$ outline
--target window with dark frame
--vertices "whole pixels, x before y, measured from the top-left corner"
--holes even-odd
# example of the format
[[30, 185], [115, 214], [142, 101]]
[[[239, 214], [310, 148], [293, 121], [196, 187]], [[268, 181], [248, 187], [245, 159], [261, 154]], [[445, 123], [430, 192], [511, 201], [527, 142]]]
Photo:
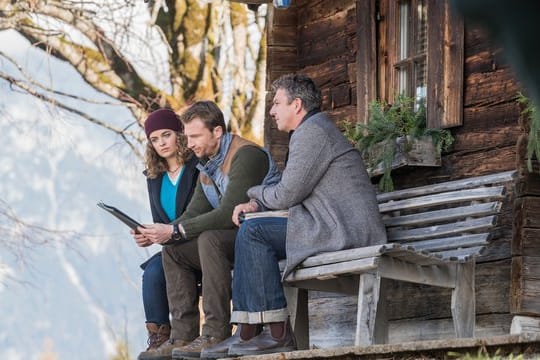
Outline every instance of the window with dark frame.
[[431, 128], [446, 128], [462, 125], [463, 83], [463, 62], [464, 42], [463, 19], [451, 9], [448, 0], [357, 0], [358, 44], [357, 62], [358, 66], [357, 79], [357, 101], [359, 121], [366, 122], [369, 102], [378, 99], [391, 103], [397, 94], [404, 94], [415, 99], [416, 107], [422, 101], [426, 104], [427, 114], [427, 125]]

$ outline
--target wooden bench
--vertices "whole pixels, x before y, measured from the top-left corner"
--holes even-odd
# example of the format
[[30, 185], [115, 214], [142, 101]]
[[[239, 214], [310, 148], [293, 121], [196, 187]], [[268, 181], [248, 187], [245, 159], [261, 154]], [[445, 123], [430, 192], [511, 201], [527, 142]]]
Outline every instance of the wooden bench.
[[293, 328], [297, 337], [299, 349], [305, 349], [309, 347], [308, 289], [358, 295], [355, 346], [363, 346], [388, 342], [388, 329], [384, 302], [386, 289], [384, 279], [392, 279], [452, 289], [451, 310], [456, 337], [474, 337], [475, 321], [475, 258], [485, 252], [505, 195], [505, 184], [512, 181], [515, 175], [514, 171], [500, 173], [379, 194], [377, 198], [388, 236], [387, 244], [319, 254], [306, 259], [285, 279], [284, 286]]

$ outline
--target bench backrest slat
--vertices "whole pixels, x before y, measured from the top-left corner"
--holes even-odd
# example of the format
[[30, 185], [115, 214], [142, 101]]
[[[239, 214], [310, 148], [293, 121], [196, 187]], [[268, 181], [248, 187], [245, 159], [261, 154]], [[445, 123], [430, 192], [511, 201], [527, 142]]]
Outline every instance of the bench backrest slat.
[[476, 177], [457, 180], [434, 184], [413, 188], [399, 190], [387, 193], [383, 193], [376, 195], [379, 203], [395, 200], [400, 200], [408, 198], [443, 192], [473, 188], [486, 185], [505, 183], [512, 181], [514, 178], [517, 171], [514, 170], [504, 172]]
[[423, 240], [433, 238], [437, 238], [469, 232], [474, 232], [483, 231], [493, 226], [496, 220], [496, 216], [489, 216], [480, 218], [462, 221], [445, 224], [419, 228], [404, 230], [393, 228], [387, 230], [388, 240], [392, 242], [408, 242], [418, 240]]
[[411, 247], [416, 250], [427, 250], [436, 252], [460, 248], [479, 246], [483, 246], [487, 245], [490, 238], [490, 233], [481, 233], [479, 234], [472, 234], [434, 239], [412, 242], [403, 244], [404, 246]]
[[484, 203], [462, 206], [454, 208], [439, 210], [429, 211], [421, 213], [417, 213], [400, 216], [388, 217], [383, 216], [383, 222], [387, 228], [398, 226], [422, 226], [443, 221], [447, 222], [470, 217], [474, 217], [490, 215], [500, 212], [501, 202], [490, 202], [488, 203]]
[[448, 192], [406, 199], [397, 201], [393, 201], [382, 203], [379, 202], [379, 209], [382, 214], [389, 212], [416, 209], [441, 205], [446, 205], [465, 202], [478, 201], [485, 201], [503, 199], [505, 190], [504, 186], [496, 186], [494, 187], [485, 187]]

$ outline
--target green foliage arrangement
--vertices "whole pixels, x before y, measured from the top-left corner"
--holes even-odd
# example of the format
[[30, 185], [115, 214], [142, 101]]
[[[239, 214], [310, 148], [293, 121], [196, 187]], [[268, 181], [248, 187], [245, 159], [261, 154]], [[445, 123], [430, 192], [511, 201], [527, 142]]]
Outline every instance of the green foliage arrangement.
[[[391, 176], [392, 164], [395, 154], [399, 151], [410, 152], [410, 140], [425, 137], [430, 137], [438, 151], [446, 151], [454, 140], [449, 130], [437, 129], [430, 129], [426, 127], [426, 108], [423, 101], [418, 104], [418, 109], [414, 111], [414, 99], [400, 94], [391, 105], [379, 100], [369, 103], [369, 119], [367, 125], [347, 122], [343, 123], [343, 133], [362, 153], [364, 157], [368, 161], [367, 166], [373, 168], [381, 162], [383, 169], [383, 174], [379, 182], [379, 190], [384, 191], [392, 191], [394, 187]], [[371, 151], [376, 144], [383, 144], [383, 151], [375, 153]], [[397, 139], [400, 139], [400, 145], [398, 145]]]
[[521, 115], [530, 118], [530, 126], [528, 138], [527, 153], [527, 164], [529, 172], [533, 172], [532, 160], [535, 156], [537, 160], [540, 160], [540, 113], [535, 105], [531, 100], [521, 93], [518, 93], [517, 102], [524, 106]]

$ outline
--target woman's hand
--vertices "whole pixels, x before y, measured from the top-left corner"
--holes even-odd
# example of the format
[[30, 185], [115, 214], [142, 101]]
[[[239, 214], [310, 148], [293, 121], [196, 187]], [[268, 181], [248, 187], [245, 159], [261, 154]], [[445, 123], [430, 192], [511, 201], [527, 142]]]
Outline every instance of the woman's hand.
[[239, 215], [245, 213], [255, 212], [257, 211], [259, 207], [257, 202], [253, 199], [246, 203], [239, 204], [234, 208], [232, 216], [232, 220], [235, 225], [240, 226]]
[[136, 243], [139, 247], [147, 247], [153, 244], [152, 241], [143, 235], [139, 233], [135, 233], [135, 231], [134, 230], [130, 230], [130, 232], [132, 235]]
[[162, 244], [166, 242], [171, 238], [173, 231], [173, 225], [156, 223], [152, 224], [144, 225], [144, 227], [138, 227], [137, 230], [142, 234], [139, 234], [143, 236], [147, 239], [152, 243], [157, 244]]

